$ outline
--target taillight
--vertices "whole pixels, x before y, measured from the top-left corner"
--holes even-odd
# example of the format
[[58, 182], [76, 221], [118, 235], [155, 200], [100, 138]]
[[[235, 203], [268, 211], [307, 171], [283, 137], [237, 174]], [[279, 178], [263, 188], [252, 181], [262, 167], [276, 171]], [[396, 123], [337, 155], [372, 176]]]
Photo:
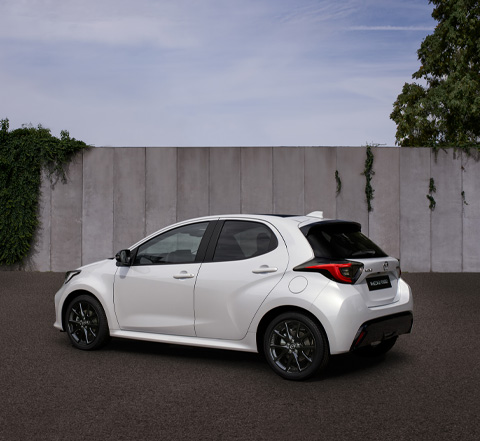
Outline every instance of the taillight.
[[341, 283], [353, 284], [359, 277], [363, 269], [363, 264], [358, 262], [350, 262], [324, 263], [316, 262], [314, 260], [294, 268], [295, 271], [302, 271], [319, 272], [331, 279]]

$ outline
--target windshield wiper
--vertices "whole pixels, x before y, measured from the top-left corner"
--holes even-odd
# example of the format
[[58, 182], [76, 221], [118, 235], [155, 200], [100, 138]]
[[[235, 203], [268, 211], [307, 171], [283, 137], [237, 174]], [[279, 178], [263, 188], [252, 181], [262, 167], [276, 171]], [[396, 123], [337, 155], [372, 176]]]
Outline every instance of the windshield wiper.
[[351, 257], [356, 257], [365, 255], [368, 256], [374, 255], [376, 254], [375, 250], [368, 249], [366, 250], [360, 250], [355, 252], [351, 254]]

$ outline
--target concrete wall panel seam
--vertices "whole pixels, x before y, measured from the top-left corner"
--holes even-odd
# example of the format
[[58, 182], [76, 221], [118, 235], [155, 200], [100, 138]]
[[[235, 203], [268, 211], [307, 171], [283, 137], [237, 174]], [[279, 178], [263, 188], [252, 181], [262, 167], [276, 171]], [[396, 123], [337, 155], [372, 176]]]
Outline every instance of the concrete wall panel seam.
[[176, 179], [176, 199], [177, 203], [176, 210], [176, 222], [178, 222], [179, 221], [178, 216], [178, 199], [179, 179], [179, 175], [178, 170], [180, 158], [179, 151], [178, 147], [176, 150], [176, 164], [177, 168]]
[[272, 169], [271, 178], [272, 184], [271, 182], [272, 187], [271, 200], [272, 213], [275, 213], [275, 208], [276, 210], [275, 203], [275, 195], [276, 191], [275, 184], [274, 175], [275, 167], [274, 148], [271, 148], [270, 152], [271, 158]]
[[83, 224], [84, 220], [83, 213], [83, 202], [84, 180], [84, 152], [82, 149], [81, 154], [81, 168], [82, 190], [82, 194], [80, 200], [82, 217], [81, 220], [81, 224], [80, 235], [81, 233], [79, 244], [80, 242], [80, 264], [83, 265], [82, 259], [83, 253]]
[[49, 178], [49, 180], [48, 184], [50, 187], [50, 193], [48, 202], [49, 204], [49, 208], [48, 213], [49, 211], [49, 222], [48, 226], [49, 232], [49, 254], [48, 252], [49, 258], [49, 271], [53, 270], [52, 269], [52, 249], [51, 245], [52, 229], [52, 214], [53, 210], [52, 197], [52, 185]]
[[307, 197], [305, 193], [306, 183], [306, 171], [305, 173], [306, 167], [306, 162], [305, 147], [302, 147], [303, 151], [303, 171], [304, 169], [303, 178], [303, 190], [304, 188], [303, 195], [303, 201], [304, 213], [301, 214], [307, 214], [306, 210], [307, 204]]
[[464, 235], [464, 199], [463, 199], [465, 194], [464, 191], [464, 182], [463, 184], [464, 170], [463, 164], [464, 162], [464, 152], [460, 152], [461, 162], [460, 160], [461, 170], [461, 174], [460, 172], [461, 180], [461, 195], [460, 195], [462, 199], [462, 212], [461, 233], [461, 272], [465, 271], [464, 270], [464, 239], [463, 241]]
[[144, 209], [144, 213], [143, 232], [143, 236], [146, 236], [147, 224], [147, 193], [146, 189], [147, 183], [147, 166], [146, 168], [147, 160], [146, 158], [147, 154], [147, 148], [144, 148], [143, 163], [144, 161], [144, 177], [143, 175], [144, 185], [145, 191], [143, 195], [144, 197], [143, 201]]
[[[433, 233], [433, 210], [429, 210], [430, 220], [430, 267], [432, 268], [434, 258], [433, 257], [433, 250], [432, 243], [434, 234]], [[433, 154], [430, 150], [430, 163], [429, 161], [430, 169], [430, 179], [433, 179], [435, 183], [435, 176], [433, 176], [433, 166], [432, 162], [436, 160], [436, 154], [431, 155]], [[438, 198], [436, 191], [432, 196], [436, 199]], [[429, 182], [429, 188], [425, 191], [429, 191], [430, 187], [430, 180]]]

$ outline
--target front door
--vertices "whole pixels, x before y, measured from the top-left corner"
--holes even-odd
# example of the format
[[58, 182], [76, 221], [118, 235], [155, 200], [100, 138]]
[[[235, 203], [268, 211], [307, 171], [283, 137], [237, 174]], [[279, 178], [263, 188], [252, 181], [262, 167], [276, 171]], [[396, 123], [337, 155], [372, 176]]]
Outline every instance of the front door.
[[116, 274], [114, 284], [114, 296], [115, 310], [121, 330], [126, 330], [186, 336], [194, 336], [194, 310], [193, 297], [194, 287], [201, 264], [201, 259], [198, 253], [199, 248], [208, 226], [209, 222], [201, 222], [182, 226], [160, 234], [139, 246], [131, 267], [119, 267]]

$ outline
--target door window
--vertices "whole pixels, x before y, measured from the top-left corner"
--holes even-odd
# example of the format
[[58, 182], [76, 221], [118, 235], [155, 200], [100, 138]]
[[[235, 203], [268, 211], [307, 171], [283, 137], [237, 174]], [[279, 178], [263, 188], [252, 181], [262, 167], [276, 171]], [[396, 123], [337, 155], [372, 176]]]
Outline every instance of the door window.
[[209, 222], [202, 222], [183, 226], [156, 236], [140, 246], [135, 258], [134, 265], [178, 264], [195, 262], [197, 252], [204, 234], [208, 226]]
[[225, 261], [230, 261], [246, 259], [262, 255], [274, 250], [278, 244], [276, 236], [266, 225], [257, 222], [241, 221], [225, 221], [217, 243], [213, 259], [214, 262]]

